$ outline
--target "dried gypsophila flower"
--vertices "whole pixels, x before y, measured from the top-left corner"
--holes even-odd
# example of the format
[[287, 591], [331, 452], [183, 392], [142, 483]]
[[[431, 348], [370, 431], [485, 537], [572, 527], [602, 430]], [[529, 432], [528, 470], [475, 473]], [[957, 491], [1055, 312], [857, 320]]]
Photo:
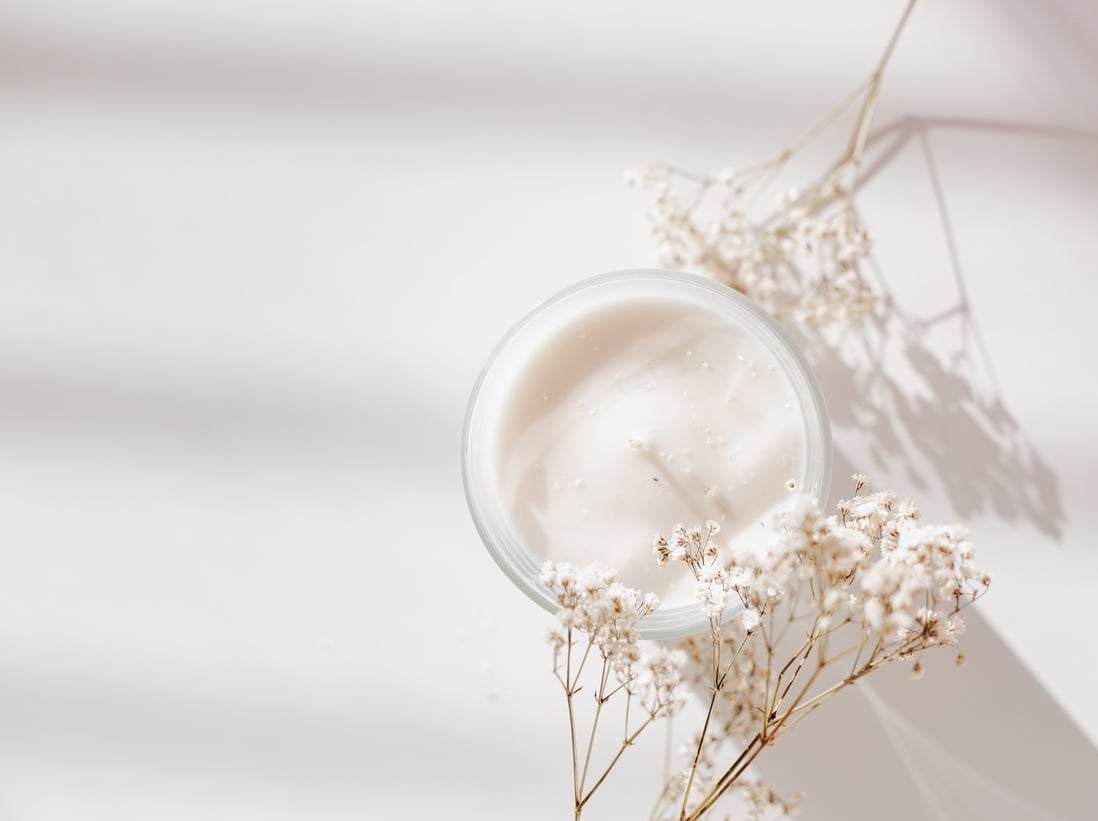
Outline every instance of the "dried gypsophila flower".
[[672, 561], [685, 563], [695, 578], [695, 598], [702, 604], [708, 618], [713, 622], [719, 621], [727, 609], [731, 596], [732, 589], [728, 575], [729, 569], [720, 559], [719, 547], [713, 538], [720, 530], [719, 523], [709, 520], [704, 526], [688, 529], [680, 523], [673, 526], [670, 540], [657, 533], [654, 538], [653, 549], [658, 565], [662, 567]]
[[[612, 571], [547, 562], [540, 578], [557, 599], [559, 625], [550, 635], [557, 675], [569, 700], [577, 815], [625, 751], [651, 722], [682, 708], [684, 683], [710, 701], [704, 727], [690, 746], [694, 751], [690, 766], [668, 781], [653, 817], [697, 821], [725, 794], [734, 792], [747, 802], [752, 817], [795, 810], [796, 802], [783, 801], [767, 784], [747, 780], [743, 773], [761, 751], [830, 696], [888, 662], [915, 658], [911, 675], [922, 676], [921, 652], [934, 647], [955, 645], [965, 626], [957, 613], [988, 589], [989, 577], [974, 564], [974, 550], [963, 528], [920, 525], [917, 507], [888, 492], [861, 493], [869, 480], [856, 473], [854, 496], [837, 504], [838, 515], [824, 516], [810, 497], [795, 496], [788, 509], [768, 522], [773, 539], [765, 552], [726, 560], [713, 538], [721, 530], [714, 521], [693, 529], [676, 523], [668, 539], [657, 534], [653, 547], [659, 565], [682, 562], [696, 578], [696, 595], [710, 617], [710, 633], [684, 640], [678, 648], [641, 649], [637, 623], [658, 606], [658, 600], [621, 585]], [[587, 786], [588, 764], [602, 706], [619, 692], [626, 694], [626, 727], [618, 754], [591, 788]], [[577, 749], [573, 701], [589, 650], [596, 649], [603, 667], [595, 697], [596, 710], [586, 757]], [[830, 653], [825, 649], [845, 626], [855, 632], [857, 656], [849, 672], [825, 690], [812, 691], [819, 672], [846, 653]], [[805, 622], [805, 641], [781, 668], [775, 666], [779, 612], [788, 623]], [[745, 610], [740, 619], [721, 625], [728, 602], [737, 596]], [[723, 750], [738, 742], [743, 751], [731, 767], [722, 769]], [[792, 690], [813, 652], [817, 668], [800, 690]], [[629, 728], [629, 705], [635, 703], [644, 717], [639, 727]], [[587, 637], [581, 660], [573, 669], [573, 648]], [[608, 689], [611, 674], [619, 684]]]
[[[777, 317], [789, 318], [814, 326], [859, 319], [872, 311], [878, 299], [862, 270], [871, 248], [869, 233], [852, 204], [885, 67], [915, 2], [910, 0], [874, 71], [816, 124], [790, 145], [767, 161], [743, 170], [725, 169], [713, 176], [697, 175], [662, 164], [626, 173], [626, 183], [650, 192], [649, 224], [662, 265], [703, 273], [749, 296]], [[830, 170], [802, 190], [791, 188], [770, 211], [759, 216], [753, 210], [777, 171], [859, 98], [861, 103], [846, 149]]]
[[[696, 818], [708, 810], [713, 800], [736, 786], [740, 774], [719, 771], [720, 750], [738, 743], [754, 755], [831, 695], [884, 664], [914, 658], [913, 678], [924, 674], [918, 656], [929, 648], [955, 645], [965, 626], [958, 612], [985, 592], [991, 580], [974, 562], [974, 550], [963, 527], [920, 526], [917, 506], [888, 492], [860, 493], [869, 481], [863, 474], [854, 474], [855, 496], [838, 504], [839, 516], [824, 516], [811, 498], [801, 497], [769, 524], [774, 540], [765, 553], [741, 557], [737, 565], [726, 561], [713, 579], [721, 579], [751, 612], [769, 629], [746, 633], [743, 620], [735, 620], [717, 631], [680, 642], [689, 662], [683, 677], [698, 693], [712, 698], [703, 733], [694, 739], [692, 765], [669, 781], [660, 807], [681, 799], [681, 809], [667, 817]], [[847, 627], [854, 633], [849, 652], [859, 652], [848, 674], [812, 697], [808, 694], [816, 674], [790, 707], [785, 700], [806, 659], [817, 649], [820, 669], [846, 653], [822, 650]], [[799, 620], [809, 625], [805, 642], [775, 677], [774, 664], [777, 610], [785, 605], [789, 625]], [[779, 696], [779, 683], [791, 668], [793, 673]], [[698, 592], [704, 604], [712, 600], [712, 591]], [[690, 534], [686, 527], [676, 526], [674, 533]], [[723, 670], [714, 665], [732, 656]], [[957, 654], [958, 667], [964, 665], [964, 655]], [[657, 558], [662, 539], [656, 536]], [[690, 565], [690, 554], [680, 557]]]
[[[638, 626], [641, 620], [659, 607], [659, 600], [653, 593], [643, 594], [618, 582], [614, 571], [591, 566], [577, 567], [569, 563], [546, 562], [541, 568], [540, 581], [552, 593], [558, 605], [557, 624], [547, 636], [553, 650], [554, 672], [564, 691], [567, 701], [572, 743], [574, 792], [577, 819], [586, 803], [636, 738], [655, 720], [676, 714], [685, 704], [688, 696], [681, 685], [686, 656], [682, 650], [640, 642]], [[595, 737], [604, 705], [615, 697], [624, 698], [624, 728], [620, 749], [600, 776], [588, 777]], [[585, 754], [578, 744], [575, 702], [589, 657], [602, 658], [593, 693], [596, 707]]]
[[747, 295], [775, 316], [820, 325], [860, 318], [871, 312], [878, 298], [861, 269], [871, 250], [869, 234], [853, 206], [848, 180], [854, 176], [852, 163], [845, 162], [820, 181], [802, 191], [790, 190], [767, 214], [757, 218], [750, 214], [759, 178], [726, 170], [715, 178], [699, 177], [661, 165], [626, 173], [627, 183], [649, 193], [652, 199], [648, 217], [650, 231], [656, 243], [658, 262], [665, 267], [702, 273]]
[[[577, 630], [589, 635], [595, 647], [624, 682], [636, 678], [632, 667], [641, 657], [637, 625], [642, 617], [658, 608], [659, 600], [653, 593], [645, 595], [618, 582], [613, 571], [591, 566], [577, 567], [569, 563], [546, 562], [541, 567], [540, 582], [555, 595], [559, 609], [558, 618], [562, 630]], [[549, 640], [558, 649], [563, 646], [560, 632]]]

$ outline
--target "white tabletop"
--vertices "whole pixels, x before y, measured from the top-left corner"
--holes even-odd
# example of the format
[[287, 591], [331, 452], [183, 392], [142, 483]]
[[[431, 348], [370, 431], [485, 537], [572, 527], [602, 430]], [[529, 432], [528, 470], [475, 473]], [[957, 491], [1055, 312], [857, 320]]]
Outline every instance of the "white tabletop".
[[[34, 1], [0, 8], [0, 535], [0, 817], [15, 819], [564, 818], [570, 813], [566, 724], [542, 635], [550, 620], [509, 584], [480, 546], [462, 498], [457, 455], [464, 406], [476, 373], [496, 339], [536, 301], [588, 274], [652, 264], [643, 195], [620, 184], [623, 168], [663, 160], [705, 171], [760, 159], [790, 141], [869, 72], [899, 12], [900, 2], [661, 3], [217, 2]], [[876, 377], [823, 362], [819, 370], [835, 422], [840, 475], [854, 468], [919, 501], [929, 521], [966, 520], [995, 583], [970, 620], [963, 672], [945, 659], [918, 683], [897, 669], [840, 698], [758, 762], [785, 791], [806, 791], [805, 818], [1085, 819], [1098, 799], [1098, 648], [1092, 623], [1098, 396], [1092, 385], [1098, 210], [1098, 12], [1087, 0], [924, 2], [916, 9], [887, 73], [860, 208], [875, 238], [874, 260], [898, 310]], [[591, 818], [645, 818], [664, 765], [662, 739], [653, 736], [590, 809]], [[821, 168], [843, 143], [842, 126], [806, 151], [797, 169]]]

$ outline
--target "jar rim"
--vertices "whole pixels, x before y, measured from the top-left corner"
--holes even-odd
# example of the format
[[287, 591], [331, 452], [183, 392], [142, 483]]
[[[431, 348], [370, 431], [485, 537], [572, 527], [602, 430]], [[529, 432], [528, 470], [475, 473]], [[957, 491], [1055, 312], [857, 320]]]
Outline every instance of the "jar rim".
[[[808, 363], [790, 335], [770, 314], [743, 294], [709, 278], [689, 273], [659, 269], [629, 269], [602, 274], [578, 281], [543, 300], [516, 322], [495, 345], [475, 381], [465, 415], [462, 438], [462, 474], [465, 496], [476, 530], [495, 562], [519, 589], [549, 612], [555, 612], [558, 605], [550, 592], [539, 580], [541, 563], [526, 547], [508, 523], [497, 501], [495, 490], [485, 478], [486, 468], [476, 445], [484, 432], [478, 428], [481, 393], [497, 362], [535, 319], [565, 300], [587, 290], [615, 283], [663, 282], [704, 294], [714, 307], [723, 309], [767, 349], [782, 369], [799, 404], [805, 428], [805, 492], [815, 496], [821, 506], [826, 502], [831, 478], [832, 448], [831, 429], [824, 395]], [[672, 639], [705, 631], [711, 622], [699, 603], [692, 602], [673, 606], [663, 606], [643, 618], [638, 626], [641, 639]], [[738, 600], [723, 613], [724, 622], [743, 612]]]

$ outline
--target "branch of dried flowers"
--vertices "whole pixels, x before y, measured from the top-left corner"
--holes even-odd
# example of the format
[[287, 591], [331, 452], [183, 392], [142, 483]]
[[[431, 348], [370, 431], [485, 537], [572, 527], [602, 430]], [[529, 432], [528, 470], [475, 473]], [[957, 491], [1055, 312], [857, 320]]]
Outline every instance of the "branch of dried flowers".
[[[556, 595], [559, 625], [551, 630], [548, 637], [554, 653], [554, 673], [566, 697], [570, 732], [575, 816], [579, 820], [584, 807], [642, 732], [658, 718], [674, 714], [686, 701], [678, 691], [686, 655], [663, 647], [643, 649], [639, 643], [638, 622], [659, 606], [658, 597], [627, 588], [616, 580], [613, 572], [590, 566], [579, 568], [567, 563], [547, 563], [542, 567], [541, 582]], [[604, 705], [620, 692], [626, 694], [625, 721], [621, 745], [592, 786], [588, 787], [594, 749]], [[583, 750], [579, 742], [575, 698], [582, 688], [579, 682], [593, 651], [602, 661], [595, 700], [595, 711]], [[635, 729], [630, 729], [630, 711], [635, 708], [646, 714]], [[580, 656], [578, 635], [587, 635], [586, 645]]]
[[[863, 156], [876, 108], [883, 74], [917, 0], [909, 0], [874, 70], [820, 120], [787, 147], [765, 161], [738, 170], [727, 168], [712, 178], [661, 163], [642, 171], [626, 171], [626, 183], [653, 194], [649, 222], [662, 266], [703, 273], [749, 296], [777, 317], [794, 319], [808, 325], [823, 326], [864, 316], [874, 308], [877, 297], [861, 268], [870, 251], [870, 237], [853, 204]], [[823, 175], [802, 190], [790, 189], [773, 210], [757, 219], [750, 216], [770, 183], [789, 160], [810, 143], [859, 99], [863, 101], [843, 154]]]
[[[555, 671], [566, 695], [571, 735], [576, 819], [638, 735], [658, 718], [675, 713], [684, 702], [677, 689], [684, 672], [697, 691], [709, 693], [708, 708], [688, 768], [667, 784], [651, 818], [697, 821], [731, 790], [737, 790], [757, 821], [770, 810], [792, 813], [800, 798], [782, 799], [766, 784], [743, 777], [762, 750], [843, 689], [890, 662], [908, 659], [930, 648], [955, 645], [964, 625], [958, 614], [986, 591], [990, 580], [972, 565], [972, 549], [959, 528], [916, 528], [916, 507], [905, 501], [893, 515], [896, 498], [890, 493], [860, 494], [866, 479], [857, 474], [854, 499], [839, 504], [839, 517], [823, 518], [811, 500], [802, 498], [776, 530], [778, 541], [767, 554], [735, 564], [720, 556], [713, 539], [716, 523], [689, 530], [677, 524], [670, 540], [656, 539], [659, 562], [683, 560], [695, 577], [698, 597], [710, 616], [709, 636], [686, 639], [677, 650], [642, 656], [636, 640], [636, 623], [659, 603], [621, 585], [605, 570], [546, 564], [542, 580], [558, 595], [562, 628], [553, 632]], [[873, 310], [877, 298], [860, 269], [870, 250], [869, 236], [852, 203], [884, 72], [916, 1], [909, 0], [873, 72], [800, 138], [765, 162], [710, 178], [664, 164], [626, 175], [629, 183], [654, 193], [650, 222], [663, 265], [702, 272], [748, 295], [776, 316], [821, 326], [862, 316]], [[792, 188], [773, 211], [758, 219], [749, 216], [779, 170], [860, 98], [862, 102], [843, 156], [802, 192]], [[602, 706], [621, 690], [626, 693], [623, 743], [592, 787], [586, 787]], [[593, 647], [603, 659], [595, 711], [581, 769], [574, 704], [580, 675]], [[776, 665], [790, 628], [811, 620], [803, 641], [779, 669]], [[854, 656], [849, 673], [814, 692], [824, 670], [849, 654]], [[832, 637], [845, 628], [857, 632], [858, 640], [836, 653], [828, 652]], [[717, 751], [735, 740], [743, 748], [724, 770], [715, 766]], [[744, 607], [742, 618], [731, 625], [720, 624], [729, 602], [736, 596]], [[588, 644], [573, 676], [574, 631], [588, 633]], [[645, 707], [647, 718], [630, 734], [629, 717], [634, 698]], [[690, 807], [695, 787], [705, 784], [701, 797]], [[804, 599], [812, 609], [798, 615], [796, 604]], [[734, 652], [722, 668], [723, 644]], [[565, 676], [560, 675], [561, 650], [565, 652]], [[923, 671], [917, 657], [911, 674]], [[611, 673], [619, 683], [608, 692]]]
[[[658, 719], [676, 712], [684, 703], [681, 682], [709, 698], [702, 730], [689, 747], [689, 765], [666, 785], [652, 817], [666, 821], [698, 821], [731, 789], [747, 800], [755, 819], [773, 808], [786, 813], [796, 806], [759, 781], [747, 781], [744, 774], [763, 750], [842, 690], [889, 663], [915, 658], [912, 675], [922, 674], [921, 653], [931, 648], [956, 645], [965, 625], [958, 614], [985, 593], [991, 581], [974, 563], [974, 551], [962, 527], [919, 526], [917, 507], [887, 492], [863, 493], [865, 478], [856, 474], [854, 497], [838, 504], [837, 515], [825, 517], [810, 497], [795, 497], [790, 509], [769, 523], [772, 540], [764, 552], [733, 557], [722, 552], [713, 538], [720, 530], [714, 522], [690, 529], [676, 524], [669, 539], [657, 536], [654, 548], [659, 565], [682, 561], [695, 578], [695, 594], [710, 618], [709, 632], [683, 640], [676, 649], [643, 650], [638, 640], [637, 623], [659, 605], [655, 598], [624, 587], [609, 571], [547, 563], [541, 579], [558, 597], [560, 626], [549, 634], [554, 648], [554, 670], [567, 698], [572, 746], [576, 819], [638, 735]], [[621, 746], [591, 787], [587, 784], [602, 706], [619, 692], [626, 692], [626, 723]], [[602, 659], [595, 713], [586, 747], [580, 756], [573, 702], [586, 661], [594, 649]], [[855, 657], [850, 668], [833, 681], [824, 680], [823, 673], [849, 654]], [[804, 627], [803, 637], [791, 652], [782, 637], [797, 623]], [[629, 708], [637, 704], [646, 714], [639, 727], [629, 730]], [[739, 752], [727, 766], [717, 766], [724, 748], [739, 745]], [[588, 638], [578, 665], [572, 663], [580, 634]], [[743, 608], [739, 618], [722, 624], [733, 603]], [[850, 641], [835, 650], [831, 644], [844, 634]]]

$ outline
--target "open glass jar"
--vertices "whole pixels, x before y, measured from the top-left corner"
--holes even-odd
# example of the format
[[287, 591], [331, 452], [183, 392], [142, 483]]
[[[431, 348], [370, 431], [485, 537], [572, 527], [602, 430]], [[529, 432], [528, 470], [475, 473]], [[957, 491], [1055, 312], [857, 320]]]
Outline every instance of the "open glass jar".
[[[643, 638], [669, 639], [706, 630], [710, 621], [693, 596], [694, 581], [683, 566], [658, 568], [652, 552], [653, 533], [712, 520], [721, 525], [720, 545], [729, 552], [766, 549], [762, 521], [789, 503], [791, 489], [826, 500], [831, 471], [831, 432], [823, 395], [803, 356], [786, 333], [766, 312], [739, 293], [701, 276], [661, 270], [631, 270], [586, 279], [554, 295], [527, 314], [499, 342], [477, 380], [468, 406], [462, 446], [463, 479], [472, 518], [493, 559], [523, 592], [552, 612], [557, 604], [537, 578], [545, 560], [613, 567], [626, 585], [659, 594], [664, 605], [640, 622]], [[724, 618], [736, 616], [739, 606], [729, 606]]]

